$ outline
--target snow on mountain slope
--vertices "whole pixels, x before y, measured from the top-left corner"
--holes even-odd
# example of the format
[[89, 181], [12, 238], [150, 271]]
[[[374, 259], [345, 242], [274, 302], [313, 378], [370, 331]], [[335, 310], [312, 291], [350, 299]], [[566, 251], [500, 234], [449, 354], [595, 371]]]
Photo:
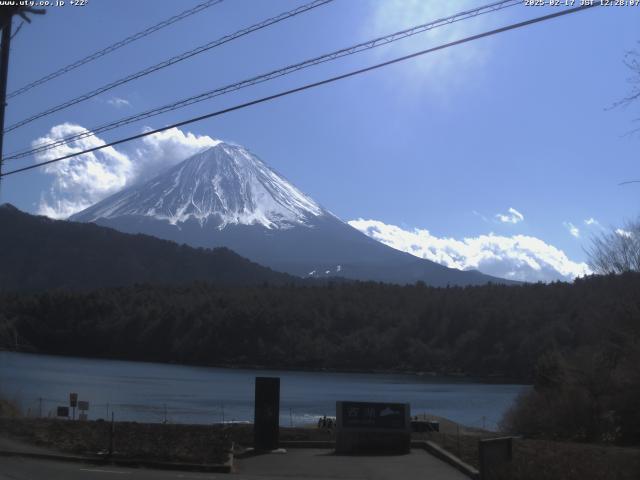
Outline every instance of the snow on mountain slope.
[[259, 158], [242, 147], [221, 142], [216, 145], [191, 157], [148, 182], [122, 191], [71, 217], [71, 220], [94, 221], [100, 218], [111, 218], [125, 216], [143, 216], [167, 221], [175, 226], [193, 218], [201, 224], [214, 222], [220, 230], [229, 225], [261, 225], [269, 229], [285, 229], [297, 225], [310, 225], [311, 219], [328, 214], [319, 205], [262, 162]]

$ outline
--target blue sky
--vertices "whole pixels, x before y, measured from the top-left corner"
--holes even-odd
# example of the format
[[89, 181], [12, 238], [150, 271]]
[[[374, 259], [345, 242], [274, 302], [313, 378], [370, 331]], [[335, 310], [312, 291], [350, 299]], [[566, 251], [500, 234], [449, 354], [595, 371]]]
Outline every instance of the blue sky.
[[[472, 239], [498, 238], [489, 249], [504, 248], [508, 239], [536, 239], [561, 251], [574, 264], [560, 277], [569, 278], [585, 259], [583, 248], [593, 232], [637, 216], [640, 186], [617, 186], [622, 181], [640, 177], [638, 162], [639, 136], [626, 136], [640, 108], [608, 108], [630, 90], [629, 71], [622, 62], [626, 51], [640, 47], [640, 7], [600, 7], [460, 46], [333, 84], [185, 127], [182, 131], [239, 143], [247, 147], [341, 219], [373, 221], [354, 225], [394, 247], [424, 241], [419, 250], [429, 257], [435, 249], [472, 248]], [[9, 133], [4, 141], [7, 154], [51, 133], [53, 126], [69, 123], [87, 128], [384, 34], [490, 2], [486, 1], [388, 0], [336, 0], [331, 3], [235, 41]], [[305, 3], [291, 0], [228, 0], [9, 101], [6, 125], [188, 49]], [[88, 6], [52, 8], [23, 27], [12, 43], [9, 91], [198, 3], [194, 1], [173, 2], [109, 0], [89, 0]], [[554, 7], [518, 6], [456, 24], [282, 78], [100, 135], [107, 141], [211, 111], [502, 25], [554, 11]], [[42, 211], [42, 202], [75, 187], [59, 180], [64, 173], [36, 170], [3, 178], [1, 199], [29, 212]], [[118, 147], [117, 154], [145, 160], [140, 142]], [[34, 158], [7, 162], [5, 170], [36, 162]]]

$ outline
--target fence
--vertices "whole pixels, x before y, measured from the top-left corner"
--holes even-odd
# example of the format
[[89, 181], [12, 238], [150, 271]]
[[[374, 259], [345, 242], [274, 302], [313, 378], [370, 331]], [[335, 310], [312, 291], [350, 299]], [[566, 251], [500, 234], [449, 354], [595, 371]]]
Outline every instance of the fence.
[[[227, 404], [223, 401], [208, 401], [201, 406], [185, 405], [173, 405], [165, 403], [137, 403], [97, 402], [80, 394], [78, 400], [89, 402], [89, 409], [85, 412], [88, 420], [111, 419], [112, 413], [117, 421], [131, 421], [151, 423], [200, 424], [231, 423], [246, 423], [253, 422], [254, 410], [253, 402]], [[69, 407], [69, 399], [58, 398], [38, 397], [29, 399], [17, 398], [16, 402], [25, 416], [33, 418], [57, 418], [58, 406]], [[307, 412], [282, 402], [280, 412], [280, 426], [293, 427], [316, 425], [322, 416], [333, 416], [335, 412]], [[75, 412], [70, 406], [69, 411], [69, 418], [79, 418], [80, 410], [76, 407]]]
[[[116, 421], [132, 421], [144, 423], [195, 424], [209, 425], [224, 423], [253, 423], [253, 402], [247, 402], [242, 405], [229, 405], [222, 401], [207, 402], [201, 406], [141, 403], [96, 402], [89, 398], [89, 409], [86, 413], [88, 420], [111, 420], [112, 413]], [[490, 416], [483, 416], [471, 421], [465, 421], [464, 425], [439, 417], [423, 413], [417, 414], [412, 417], [423, 420], [435, 420], [440, 422], [440, 432], [423, 432], [415, 435], [419, 438], [434, 441], [458, 456], [474, 455], [477, 448], [475, 441], [470, 448], [470, 439], [491, 436], [498, 431], [498, 420]], [[285, 427], [303, 427], [317, 426], [322, 416], [333, 417], [334, 412], [305, 412], [284, 401], [280, 408], [280, 426]], [[57, 418], [57, 410], [59, 406], [69, 406], [69, 399], [39, 397], [26, 401], [18, 401], [23, 413], [28, 417]], [[69, 417], [79, 418], [79, 410], [69, 409]], [[85, 400], [81, 394], [78, 400]]]

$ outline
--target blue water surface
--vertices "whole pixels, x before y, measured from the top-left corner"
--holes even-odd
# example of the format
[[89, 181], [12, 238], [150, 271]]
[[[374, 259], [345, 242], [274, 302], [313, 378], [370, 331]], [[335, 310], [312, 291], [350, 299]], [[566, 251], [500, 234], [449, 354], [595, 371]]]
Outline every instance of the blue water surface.
[[18, 401], [26, 414], [48, 416], [54, 415], [57, 405], [68, 405], [69, 392], [78, 392], [80, 400], [89, 401], [88, 418], [111, 418], [112, 411], [118, 420], [209, 424], [224, 421], [251, 421], [253, 417], [254, 380], [256, 376], [276, 376], [281, 378], [281, 401], [280, 424], [287, 426], [315, 422], [321, 415], [334, 416], [336, 400], [410, 402], [412, 414], [427, 413], [444, 417], [466, 425], [493, 429], [519, 393], [530, 387], [522, 385], [490, 384], [465, 379], [434, 377], [425, 375], [344, 373], [211, 368], [179, 365], [0, 352], [0, 394]]

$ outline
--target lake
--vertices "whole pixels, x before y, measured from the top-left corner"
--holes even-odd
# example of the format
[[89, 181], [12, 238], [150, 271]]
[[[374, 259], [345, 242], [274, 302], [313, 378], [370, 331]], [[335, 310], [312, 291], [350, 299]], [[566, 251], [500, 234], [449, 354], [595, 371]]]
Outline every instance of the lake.
[[88, 418], [110, 418], [113, 411], [117, 420], [156, 422], [196, 423], [203, 424], [225, 421], [253, 421], [254, 377], [259, 376], [277, 376], [281, 378], [281, 401], [280, 424], [286, 426], [314, 422], [322, 415], [335, 416], [335, 401], [343, 400], [410, 402], [412, 414], [428, 413], [448, 418], [466, 425], [493, 429], [518, 394], [529, 387], [521, 385], [487, 384], [470, 380], [403, 374], [338, 373], [214, 368], [177, 365], [0, 352], [0, 394], [18, 401], [24, 410], [32, 415], [53, 416], [58, 405], [68, 405], [70, 392], [78, 392], [78, 398], [89, 402]]

